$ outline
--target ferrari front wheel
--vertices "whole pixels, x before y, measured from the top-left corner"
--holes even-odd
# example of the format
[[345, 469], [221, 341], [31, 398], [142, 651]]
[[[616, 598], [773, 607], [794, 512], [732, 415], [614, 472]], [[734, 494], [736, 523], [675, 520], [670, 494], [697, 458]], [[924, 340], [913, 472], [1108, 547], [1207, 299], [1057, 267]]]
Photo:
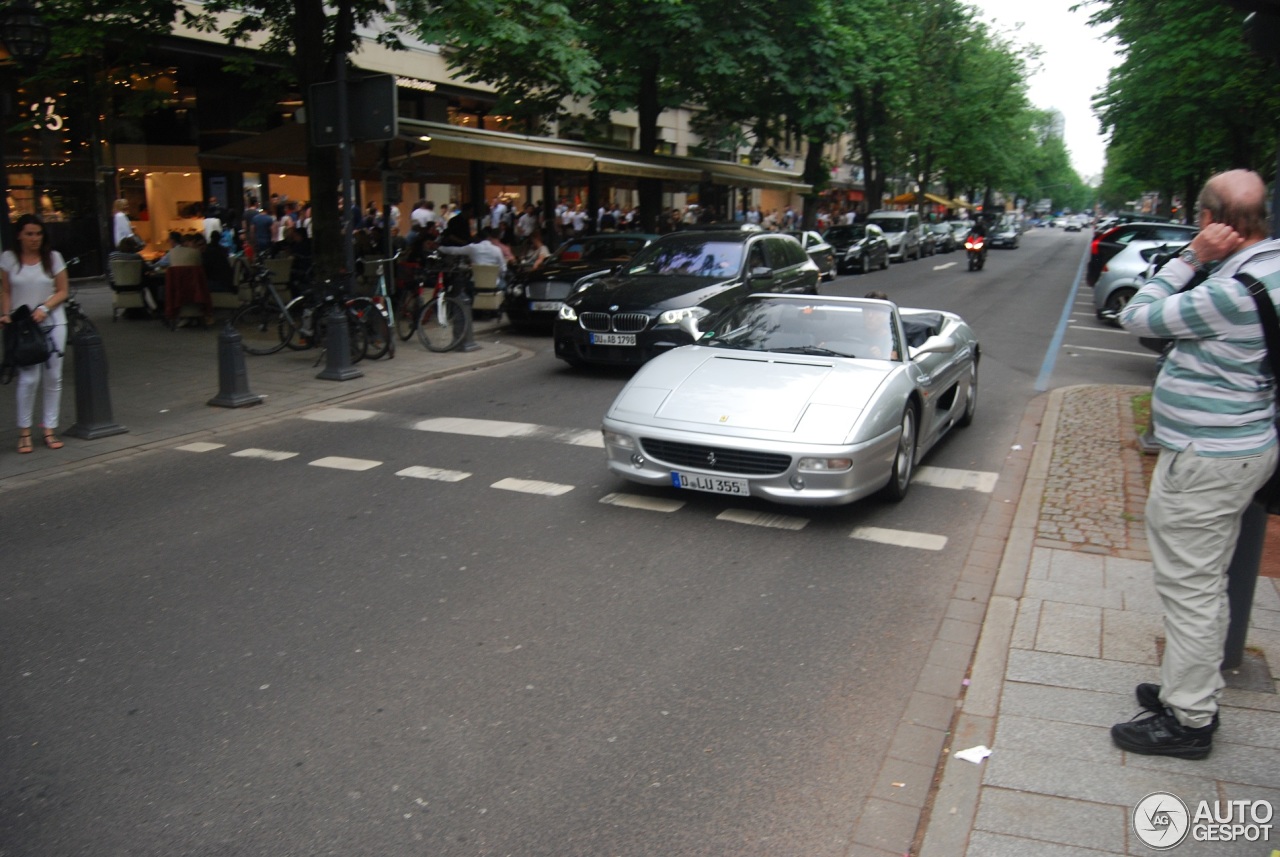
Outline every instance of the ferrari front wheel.
[[978, 378], [978, 366], [976, 361], [970, 365], [968, 390], [966, 396], [964, 411], [958, 422], [959, 426], [966, 427], [972, 424], [976, 410], [979, 387]]
[[903, 500], [907, 494], [914, 466], [917, 429], [915, 407], [909, 403], [902, 416], [900, 435], [895, 452], [892, 471], [884, 492], [887, 499], [895, 502]]

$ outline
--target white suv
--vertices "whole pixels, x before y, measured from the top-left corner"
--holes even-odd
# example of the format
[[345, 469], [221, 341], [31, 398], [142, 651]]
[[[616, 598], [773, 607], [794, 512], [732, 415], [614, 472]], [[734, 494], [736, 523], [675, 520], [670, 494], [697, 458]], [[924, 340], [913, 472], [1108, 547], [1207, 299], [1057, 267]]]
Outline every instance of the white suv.
[[867, 222], [876, 225], [882, 230], [889, 245], [889, 259], [896, 261], [904, 261], [908, 259], [919, 259], [921, 255], [921, 222], [918, 212], [909, 211], [879, 210], [874, 212], [868, 217]]

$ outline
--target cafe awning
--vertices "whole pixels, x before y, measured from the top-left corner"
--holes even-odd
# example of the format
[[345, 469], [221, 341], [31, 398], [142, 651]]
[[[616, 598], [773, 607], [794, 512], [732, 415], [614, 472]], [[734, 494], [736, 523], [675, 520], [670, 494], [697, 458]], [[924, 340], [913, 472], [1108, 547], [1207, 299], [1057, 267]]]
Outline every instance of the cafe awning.
[[[474, 161], [517, 168], [586, 173], [595, 171], [606, 176], [655, 179], [690, 184], [705, 181], [741, 187], [766, 188], [808, 193], [812, 188], [791, 174], [748, 165], [671, 156], [649, 155], [577, 142], [466, 128], [447, 124], [400, 118], [398, 138], [390, 143], [364, 143], [353, 146], [353, 169], [362, 174], [380, 169], [385, 151], [394, 170], [424, 169], [443, 173], [464, 174], [466, 162]], [[199, 154], [197, 158], [203, 169], [248, 172], [303, 173], [307, 165], [307, 125], [291, 123]]]
[[[958, 202], [927, 192], [922, 195], [926, 201], [948, 208], [958, 208], [965, 207], [963, 203]], [[913, 192], [909, 193], [905, 193], [893, 198], [890, 202], [895, 205], [916, 205], [918, 197], [916, 193]]]

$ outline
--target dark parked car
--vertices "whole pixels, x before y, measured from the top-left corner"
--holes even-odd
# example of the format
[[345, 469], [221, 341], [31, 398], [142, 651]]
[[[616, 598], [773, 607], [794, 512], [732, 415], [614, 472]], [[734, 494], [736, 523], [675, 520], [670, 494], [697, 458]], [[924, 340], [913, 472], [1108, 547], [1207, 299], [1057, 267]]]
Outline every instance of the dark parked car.
[[994, 228], [988, 229], [988, 243], [991, 248], [1003, 247], [1009, 249], [1017, 249], [1021, 233], [1020, 222], [1015, 216], [1005, 216]]
[[1106, 263], [1127, 245], [1156, 246], [1167, 244], [1179, 246], [1190, 241], [1199, 230], [1194, 226], [1163, 222], [1134, 222], [1115, 226], [1093, 239], [1085, 280], [1091, 286], [1096, 285]]
[[957, 249], [958, 243], [950, 224], [945, 222], [929, 223], [925, 227], [926, 233], [933, 234], [935, 245], [935, 252], [942, 253], [950, 253]]
[[637, 233], [620, 233], [586, 236], [567, 241], [536, 270], [516, 272], [511, 278], [503, 309], [510, 321], [519, 325], [552, 327], [563, 303], [575, 284], [584, 277], [608, 271], [629, 261], [639, 250], [656, 239], [656, 235]]
[[843, 273], [853, 270], [866, 273], [875, 268], [885, 269], [889, 267], [889, 245], [881, 229], [877, 226], [869, 224], [853, 224], [830, 227], [822, 236], [834, 248], [837, 258], [837, 271]]
[[834, 280], [837, 272], [836, 267], [836, 253], [834, 248], [822, 235], [814, 231], [793, 231], [785, 233], [797, 239], [810, 257], [819, 268], [820, 279], [824, 281]]
[[692, 343], [697, 332], [693, 322], [730, 305], [748, 294], [777, 292], [817, 295], [819, 270], [796, 239], [784, 234], [747, 231], [701, 231], [695, 229], [666, 234], [646, 247], [617, 272], [580, 281], [564, 303], [554, 327], [554, 354], [574, 367], [590, 364], [636, 366], [669, 349]]

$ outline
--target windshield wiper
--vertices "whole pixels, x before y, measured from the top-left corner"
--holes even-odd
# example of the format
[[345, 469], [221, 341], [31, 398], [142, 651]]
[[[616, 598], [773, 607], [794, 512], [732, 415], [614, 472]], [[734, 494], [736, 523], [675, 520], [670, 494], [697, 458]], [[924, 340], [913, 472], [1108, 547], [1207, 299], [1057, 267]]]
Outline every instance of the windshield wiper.
[[856, 355], [841, 352], [820, 346], [810, 345], [794, 346], [783, 348], [770, 348], [769, 351], [777, 353], [794, 353], [821, 356], [835, 356], [847, 358], [852, 358]]

